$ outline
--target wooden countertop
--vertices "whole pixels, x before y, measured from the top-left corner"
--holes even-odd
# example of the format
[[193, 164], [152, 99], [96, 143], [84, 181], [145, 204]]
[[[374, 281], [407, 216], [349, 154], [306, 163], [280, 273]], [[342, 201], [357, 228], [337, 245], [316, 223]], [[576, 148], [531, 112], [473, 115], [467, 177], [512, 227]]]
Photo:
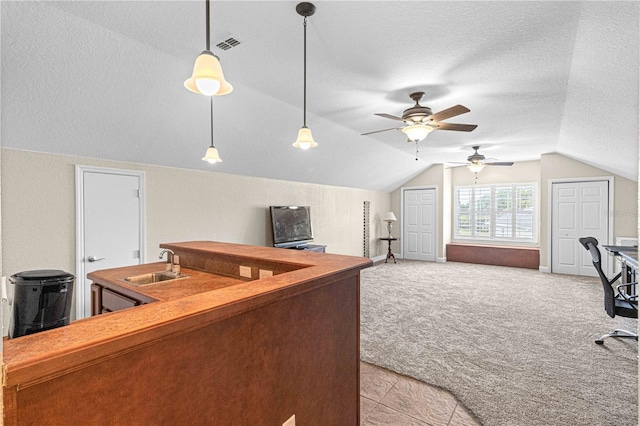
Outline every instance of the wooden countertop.
[[182, 267], [181, 273], [187, 277], [144, 285], [131, 284], [122, 278], [124, 277], [164, 271], [166, 262], [153, 263], [117, 268], [99, 271], [88, 275], [94, 282], [101, 283], [111, 288], [116, 287], [119, 292], [125, 295], [147, 303], [174, 300], [247, 282], [252, 280], [247, 278], [237, 277], [194, 269]]
[[[75, 321], [68, 326], [4, 341], [3, 386], [28, 386], [91, 364], [96, 360], [128, 351], [130, 347], [197, 329], [256, 308], [318, 288], [345, 277], [357, 275], [361, 269], [371, 266], [373, 262], [369, 258], [206, 241], [180, 243], [162, 244], [162, 248], [170, 248], [181, 254], [181, 263], [186, 263], [185, 253], [215, 260], [262, 265], [266, 268], [283, 268], [287, 271], [260, 280], [244, 281], [238, 277], [226, 277], [187, 267], [182, 269], [190, 278], [190, 284], [183, 280], [146, 286], [130, 286], [135, 293], [146, 295], [157, 302], [121, 311]], [[121, 279], [128, 276], [158, 271], [158, 263], [93, 272], [89, 278], [98, 281], [115, 282], [120, 286], [128, 285]]]

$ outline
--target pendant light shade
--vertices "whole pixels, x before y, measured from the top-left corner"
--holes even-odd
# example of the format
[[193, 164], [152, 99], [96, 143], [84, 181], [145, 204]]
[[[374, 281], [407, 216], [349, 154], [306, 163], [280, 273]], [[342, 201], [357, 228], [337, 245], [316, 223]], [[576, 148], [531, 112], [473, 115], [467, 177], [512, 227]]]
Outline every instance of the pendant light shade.
[[304, 126], [299, 130], [297, 140], [294, 142], [293, 146], [304, 150], [315, 147], [318, 145], [313, 139], [311, 131], [308, 127]]
[[202, 160], [212, 164], [217, 163], [222, 161], [219, 156], [218, 149], [214, 146], [210, 146], [207, 150], [204, 157], [203, 156]]
[[411, 141], [420, 141], [426, 138], [426, 136], [434, 129], [428, 125], [418, 124], [402, 127], [402, 132], [406, 134]]
[[184, 82], [184, 86], [189, 90], [195, 93], [210, 96], [218, 96], [230, 93], [233, 89], [232, 85], [226, 81], [220, 63], [219, 58], [210, 51], [210, 11], [209, 0], [206, 0], [206, 48], [196, 59], [193, 70], [192, 76]]
[[311, 3], [303, 2], [296, 5], [296, 12], [300, 15], [304, 17], [303, 23], [304, 35], [304, 69], [303, 92], [303, 125], [299, 131], [297, 139], [293, 144], [294, 147], [304, 150], [318, 146], [318, 145], [314, 140], [312, 136], [311, 131], [306, 124], [306, 66], [307, 62], [306, 55], [307, 47], [306, 39], [307, 17], [311, 16], [315, 13], [316, 7]]
[[232, 85], [225, 80], [224, 75], [218, 57], [210, 51], [204, 50], [197, 58], [194, 65], [192, 76], [184, 82], [184, 86], [189, 90], [195, 93], [210, 96], [216, 95], [218, 96], [230, 93], [233, 89]]
[[211, 118], [210, 116], [211, 128], [211, 142], [210, 146], [207, 150], [202, 160], [207, 162], [211, 164], [222, 162], [217, 149], [213, 144], [213, 98], [210, 98], [210, 110]]

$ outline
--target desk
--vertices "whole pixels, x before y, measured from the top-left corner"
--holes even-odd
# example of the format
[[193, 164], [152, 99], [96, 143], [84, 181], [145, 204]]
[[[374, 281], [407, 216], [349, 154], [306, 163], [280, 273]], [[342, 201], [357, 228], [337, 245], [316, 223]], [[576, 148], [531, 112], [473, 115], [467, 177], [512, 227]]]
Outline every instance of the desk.
[[637, 246], [624, 246], [606, 245], [601, 246], [606, 249], [609, 252], [614, 255], [617, 255], [622, 252], [630, 253], [634, 253], [637, 255], [638, 250]]
[[[637, 249], [634, 251], [620, 251], [619, 254], [621, 260], [622, 266], [622, 275], [621, 277], [623, 284], [632, 283], [637, 283], [638, 261], [638, 254]], [[631, 294], [637, 294], [637, 286], [633, 286], [631, 289]]]
[[394, 263], [397, 263], [394, 254], [392, 253], [391, 246], [391, 242], [394, 241], [398, 240], [398, 238], [389, 238], [385, 237], [383, 238], [379, 238], [379, 239], [384, 241], [388, 241], [388, 252], [385, 261], [386, 264], [388, 260], [388, 259], [393, 258]]
[[[637, 283], [638, 261], [638, 248], [633, 246], [616, 246], [602, 245], [606, 250], [616, 257], [616, 259], [620, 262], [622, 270], [621, 273], [621, 280], [622, 284]], [[627, 291], [627, 294], [637, 294], [637, 289], [635, 285]]]

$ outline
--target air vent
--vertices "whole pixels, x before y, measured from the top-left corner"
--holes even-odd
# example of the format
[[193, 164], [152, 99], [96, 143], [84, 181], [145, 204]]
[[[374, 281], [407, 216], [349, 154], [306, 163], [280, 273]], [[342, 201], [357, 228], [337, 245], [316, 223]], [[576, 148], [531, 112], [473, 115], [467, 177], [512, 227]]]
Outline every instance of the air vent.
[[239, 40], [234, 37], [228, 37], [223, 40], [216, 43], [216, 47], [220, 49], [225, 51], [237, 46], [241, 44]]

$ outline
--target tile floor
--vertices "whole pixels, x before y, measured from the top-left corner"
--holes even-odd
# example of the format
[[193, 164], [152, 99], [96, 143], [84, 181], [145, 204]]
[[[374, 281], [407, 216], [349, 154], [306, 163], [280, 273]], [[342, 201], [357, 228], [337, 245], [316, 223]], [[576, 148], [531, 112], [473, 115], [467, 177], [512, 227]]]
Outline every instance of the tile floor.
[[408, 377], [400, 375], [371, 364], [361, 362], [360, 387], [360, 408], [361, 426], [477, 426], [481, 425], [450, 393]]

